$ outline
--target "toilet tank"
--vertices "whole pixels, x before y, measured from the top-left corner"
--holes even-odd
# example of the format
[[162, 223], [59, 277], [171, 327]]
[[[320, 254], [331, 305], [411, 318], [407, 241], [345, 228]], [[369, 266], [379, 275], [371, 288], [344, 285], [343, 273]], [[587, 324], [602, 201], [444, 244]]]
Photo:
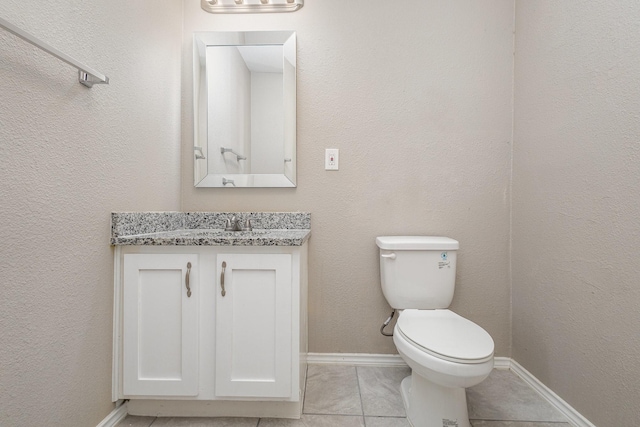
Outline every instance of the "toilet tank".
[[393, 309], [443, 309], [449, 307], [453, 297], [455, 285], [457, 251], [459, 247], [458, 241], [447, 237], [431, 236], [382, 236], [375, 239], [379, 248], [381, 285], [384, 296]]

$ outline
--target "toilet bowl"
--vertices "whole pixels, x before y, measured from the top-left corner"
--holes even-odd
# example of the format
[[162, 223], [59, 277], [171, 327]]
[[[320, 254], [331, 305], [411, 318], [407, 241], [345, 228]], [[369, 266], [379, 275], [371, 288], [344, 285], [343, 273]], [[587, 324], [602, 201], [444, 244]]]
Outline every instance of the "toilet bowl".
[[413, 310], [402, 311], [394, 329], [394, 342], [399, 353], [405, 356], [405, 361], [414, 370], [443, 386], [450, 387], [469, 387], [477, 384], [486, 378], [493, 368], [493, 359], [494, 343], [490, 335], [481, 327], [449, 310]]
[[494, 361], [493, 356], [494, 344], [490, 335], [479, 326], [449, 310], [403, 310], [394, 329], [393, 340], [400, 355], [412, 370], [412, 374], [402, 382], [401, 391], [408, 418], [414, 427], [469, 427], [465, 388], [473, 386], [483, 381], [492, 372]]
[[448, 309], [452, 300], [455, 282], [458, 241], [444, 237], [419, 236], [386, 236], [375, 239], [380, 251], [381, 286], [386, 299], [393, 308], [401, 311], [392, 336], [399, 354], [412, 370], [411, 375], [402, 381], [401, 391], [409, 422], [415, 427], [471, 427], [468, 416], [465, 388], [478, 384], [488, 376], [493, 368], [494, 342], [490, 335], [480, 326]]

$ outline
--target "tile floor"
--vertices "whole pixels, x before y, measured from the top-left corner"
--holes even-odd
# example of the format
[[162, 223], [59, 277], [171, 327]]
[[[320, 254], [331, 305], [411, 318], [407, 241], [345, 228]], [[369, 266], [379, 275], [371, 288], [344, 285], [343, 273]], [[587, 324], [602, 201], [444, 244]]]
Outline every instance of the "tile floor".
[[[298, 420], [245, 418], [162, 418], [127, 416], [118, 427], [409, 427], [399, 390], [401, 380], [410, 373], [409, 368], [317, 365], [308, 365], [307, 385], [302, 418]], [[566, 418], [510, 370], [495, 370], [484, 382], [467, 390], [469, 413], [472, 427], [570, 427]]]

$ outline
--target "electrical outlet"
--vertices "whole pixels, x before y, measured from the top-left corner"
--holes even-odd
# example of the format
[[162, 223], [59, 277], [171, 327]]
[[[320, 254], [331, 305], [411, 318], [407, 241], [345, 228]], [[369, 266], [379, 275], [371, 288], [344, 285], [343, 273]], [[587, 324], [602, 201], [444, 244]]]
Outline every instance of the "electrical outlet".
[[339, 170], [339, 149], [325, 149], [325, 170]]

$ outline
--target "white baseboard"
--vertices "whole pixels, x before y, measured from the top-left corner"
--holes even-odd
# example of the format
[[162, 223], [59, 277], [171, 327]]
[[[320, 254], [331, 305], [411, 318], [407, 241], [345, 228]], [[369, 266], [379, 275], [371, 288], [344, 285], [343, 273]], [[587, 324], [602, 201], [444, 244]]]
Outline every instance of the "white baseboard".
[[[349, 353], [308, 353], [306, 359], [308, 364], [335, 365], [350, 365], [367, 366], [390, 367], [406, 367], [407, 365], [398, 354], [371, 354]], [[511, 365], [511, 359], [507, 357], [494, 357], [494, 369], [510, 369]]]
[[406, 364], [398, 354], [372, 354], [350, 353], [307, 353], [307, 363], [311, 364], [330, 365], [349, 365], [368, 366], [391, 367], [406, 367]]
[[512, 362], [511, 358], [505, 357], [494, 357], [494, 369], [505, 370], [507, 370], [511, 368], [511, 362]]
[[127, 403], [125, 402], [118, 406], [99, 423], [96, 427], [114, 427], [128, 415], [127, 407]]
[[528, 371], [514, 360], [511, 360], [511, 370], [556, 408], [566, 417], [573, 426], [578, 427], [597, 427], [588, 420], [561, 398]]

